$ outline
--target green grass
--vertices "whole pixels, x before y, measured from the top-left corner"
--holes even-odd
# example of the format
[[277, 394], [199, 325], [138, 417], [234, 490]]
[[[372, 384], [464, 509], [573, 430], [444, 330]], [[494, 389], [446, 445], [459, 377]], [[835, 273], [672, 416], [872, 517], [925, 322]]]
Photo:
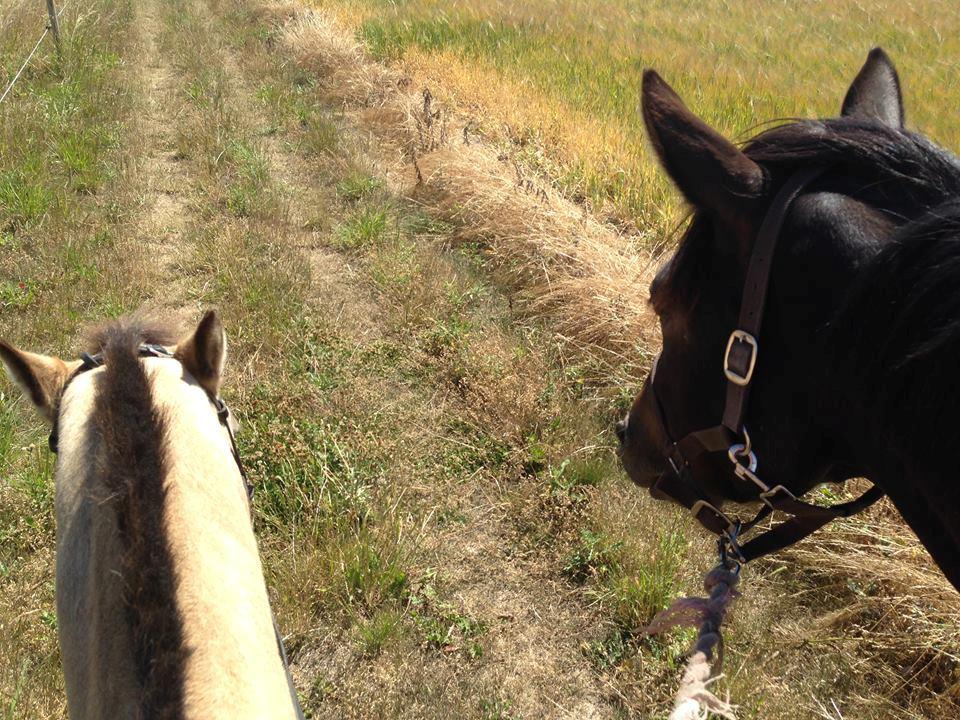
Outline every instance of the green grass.
[[357, 249], [368, 246], [375, 246], [381, 244], [389, 234], [389, 216], [387, 208], [375, 205], [366, 205], [354, 211], [341, 225], [336, 235], [335, 246], [341, 249]]
[[[138, 244], [129, 242], [132, 232], [128, 208], [133, 205], [131, 171], [122, 150], [135, 124], [135, 100], [122, 62], [130, 50], [131, 5], [124, 0], [94, 0], [83, 7], [83, 22], [78, 22], [77, 8], [67, 10], [62, 19], [63, 54], [59, 59], [46, 41], [0, 109], [0, 306], [2, 339], [29, 349], [56, 353], [77, 351], [72, 337], [79, 327], [139, 306], [149, 295], [152, 284]], [[45, 428], [3, 378], [0, 387], [0, 635], [0, 718], [63, 717], [63, 692], [53, 599], [53, 457], [46, 448]], [[0, 31], [0, 60], [4, 81], [17, 69], [47, 20], [40, 4], [7, 9]]]
[[[939, 110], [948, 102], [956, 69], [958, 18], [931, 0], [906, 5], [890, 2], [863, 4], [850, 0], [824, 5], [768, 3], [758, 6], [721, 0], [692, 4], [678, 0], [660, 3], [561, 1], [540, 0], [519, 4], [496, 0], [444, 3], [433, 0], [388, 3], [372, 0], [350, 4], [336, 0], [321, 3], [341, 13], [373, 56], [427, 75], [432, 87], [462, 103], [481, 107], [480, 127], [512, 144], [516, 157], [539, 168], [572, 197], [587, 199], [594, 208], [606, 208], [624, 220], [666, 231], [676, 201], [648, 154], [639, 107], [640, 74], [644, 67], [656, 67], [707, 121], [741, 140], [759, 124], [775, 118], [837, 114], [844, 91], [872, 46], [881, 44], [893, 55], [903, 77], [910, 121], [950, 148], [960, 147], [960, 131]], [[507, 121], [511, 126], [505, 135], [497, 124]]]
[[383, 184], [381, 180], [368, 174], [357, 171], [353, 171], [341, 180], [337, 185], [337, 194], [343, 199], [349, 202], [357, 202], [379, 193], [383, 191]]

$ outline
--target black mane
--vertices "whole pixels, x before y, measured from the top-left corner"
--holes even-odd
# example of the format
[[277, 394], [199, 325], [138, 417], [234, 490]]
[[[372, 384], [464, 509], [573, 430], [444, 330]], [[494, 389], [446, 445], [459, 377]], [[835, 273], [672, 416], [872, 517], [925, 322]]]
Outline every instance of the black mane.
[[103, 454], [98, 475], [110, 492], [122, 549], [119, 570], [123, 577], [127, 621], [133, 640], [137, 677], [141, 686], [141, 717], [173, 719], [184, 716], [184, 669], [189, 653], [185, 646], [182, 621], [175, 597], [176, 578], [173, 557], [164, 523], [166, 493], [165, 482], [169, 467], [166, 422], [153, 400], [150, 382], [137, 351], [142, 342], [163, 341], [167, 336], [141, 324], [120, 322], [103, 328], [94, 343], [104, 356], [104, 375], [98, 386], [94, 410], [95, 425], [102, 440]]
[[945, 450], [953, 454], [960, 443], [960, 390], [955, 381], [960, 353], [960, 193], [902, 228], [859, 274], [830, 330], [830, 345], [837, 350], [837, 363], [844, 376], [858, 381], [860, 394], [873, 400], [867, 409], [887, 436], [887, 442], [899, 447], [902, 453], [918, 458], [942, 458]]
[[813, 165], [836, 166], [878, 184], [896, 183], [896, 193], [912, 205], [934, 206], [945, 200], [960, 194], [960, 160], [918, 133], [853, 118], [836, 118], [825, 120], [801, 120], [765, 131], [747, 142], [743, 149], [745, 154], [768, 171], [780, 177], [799, 168]]

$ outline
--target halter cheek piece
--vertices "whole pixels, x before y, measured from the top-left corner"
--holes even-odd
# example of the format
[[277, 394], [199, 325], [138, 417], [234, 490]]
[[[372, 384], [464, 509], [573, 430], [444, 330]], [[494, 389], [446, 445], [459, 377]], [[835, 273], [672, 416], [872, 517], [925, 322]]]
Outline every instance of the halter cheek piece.
[[[781, 484], [771, 488], [758, 475], [758, 461], [744, 423], [745, 411], [759, 352], [759, 337], [774, 252], [789, 207], [807, 185], [823, 174], [826, 168], [814, 167], [796, 172], [776, 195], [761, 225], [748, 267], [737, 328], [730, 334], [723, 360], [724, 374], [727, 380], [725, 408], [721, 424], [690, 433], [676, 442], [669, 432], [664, 411], [654, 383], [656, 364], [646, 382], [644, 396], [665, 442], [664, 453], [669, 469], [650, 489], [651, 495], [663, 499], [671, 499], [686, 507], [705, 528], [717, 535], [722, 561], [738, 564], [784, 548], [808, 536], [833, 519], [853, 515], [879, 500], [885, 494], [875, 485], [854, 501], [823, 507], [803, 502]], [[692, 464], [701, 454], [726, 452], [736, 478], [755, 485], [764, 505], [754, 518], [746, 523], [729, 517], [704, 498], [692, 475]], [[774, 511], [779, 511], [789, 516], [785, 521], [741, 545], [738, 538]]]

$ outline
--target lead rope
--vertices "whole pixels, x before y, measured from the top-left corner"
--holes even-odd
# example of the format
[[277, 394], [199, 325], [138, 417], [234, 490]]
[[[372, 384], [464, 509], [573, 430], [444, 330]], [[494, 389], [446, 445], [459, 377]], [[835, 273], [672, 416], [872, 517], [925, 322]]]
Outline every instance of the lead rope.
[[699, 627], [697, 638], [689, 652], [687, 661], [669, 720], [705, 720], [711, 713], [728, 720], [736, 720], [734, 709], [729, 703], [719, 699], [707, 686], [719, 676], [723, 660], [723, 642], [721, 627], [729, 606], [739, 595], [736, 587], [739, 581], [740, 563], [727, 555], [727, 544], [723, 539], [718, 543], [720, 550], [720, 563], [705, 576], [704, 589], [708, 597], [691, 597], [679, 598], [668, 608], [658, 613], [643, 632], [649, 635], [656, 635], [675, 627]]

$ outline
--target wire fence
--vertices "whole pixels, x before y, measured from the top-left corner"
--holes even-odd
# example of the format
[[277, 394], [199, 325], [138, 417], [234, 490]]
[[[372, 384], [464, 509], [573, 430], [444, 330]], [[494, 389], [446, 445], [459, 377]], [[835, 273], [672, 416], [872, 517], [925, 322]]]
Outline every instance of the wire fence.
[[[50, 33], [51, 29], [49, 25], [47, 25], [35, 44], [33, 48], [27, 56], [18, 70], [9, 82], [0, 97], [0, 105], [4, 102], [19, 79], [46, 37]], [[69, 5], [69, 0], [56, 12], [56, 17], [59, 18]]]

